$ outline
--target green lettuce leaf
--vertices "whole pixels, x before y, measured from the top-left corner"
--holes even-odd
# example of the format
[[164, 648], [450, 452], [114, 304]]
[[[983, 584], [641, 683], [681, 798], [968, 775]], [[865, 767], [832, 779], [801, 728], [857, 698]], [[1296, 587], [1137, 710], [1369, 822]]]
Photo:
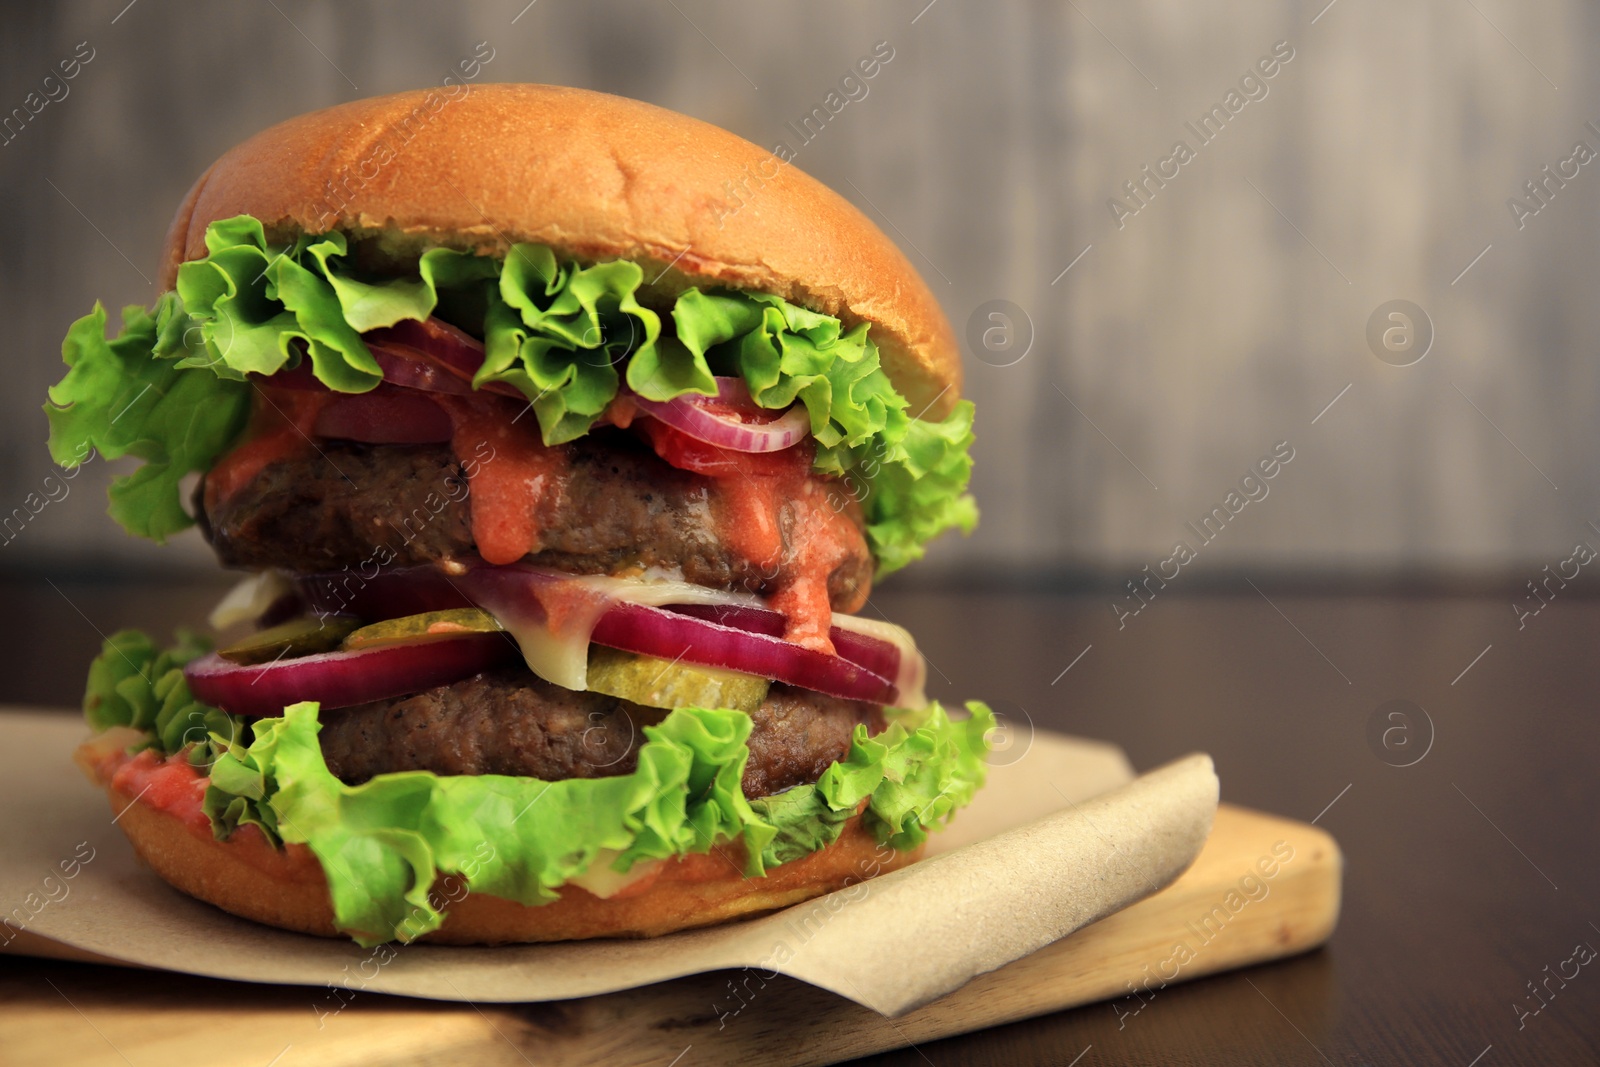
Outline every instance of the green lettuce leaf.
[[344, 234], [300, 235], [291, 245], [270, 244], [260, 221], [247, 215], [211, 223], [206, 232], [207, 257], [180, 265], [176, 285], [182, 306], [194, 327], [183, 334], [189, 339], [184, 366], [206, 366], [222, 377], [242, 378], [249, 373], [269, 375], [299, 364], [301, 351], [309, 355], [315, 375], [329, 387], [340, 392], [365, 392], [382, 382], [382, 371], [360, 334], [404, 320], [429, 318], [439, 301], [439, 290], [480, 287], [500, 272], [494, 260], [444, 248], [430, 249], [421, 256], [415, 278], [364, 278], [346, 261], [348, 246]]
[[[878, 575], [885, 575], [923, 556], [926, 542], [951, 527], [970, 534], [979, 519], [974, 499], [964, 492], [970, 478], [973, 404], [962, 400], [943, 422], [910, 421], [903, 436], [891, 441], [887, 435], [882, 439], [883, 461], [865, 458], [845, 476], [847, 484], [864, 484], [862, 504], [867, 522], [867, 539], [878, 561]], [[851, 471], [871, 470], [862, 481], [852, 482]], [[868, 452], [878, 445], [864, 446]]]
[[193, 631], [179, 629], [174, 648], [158, 651], [148, 636], [136, 630], [120, 630], [105, 641], [99, 656], [91, 663], [83, 705], [86, 720], [97, 733], [115, 727], [127, 727], [146, 732], [147, 738], [137, 748], [153, 748], [165, 756], [188, 750], [197, 766], [214, 758], [224, 749], [245, 739], [244, 721], [193, 698], [181, 671], [188, 662], [212, 650], [210, 642]]
[[936, 702], [924, 710], [887, 709], [891, 721], [885, 732], [870, 738], [864, 726], [857, 726], [847, 757], [826, 769], [814, 785], [803, 785], [751, 802], [756, 813], [777, 831], [762, 857], [768, 867], [802, 857], [833, 842], [864, 800], [866, 804], [864, 823], [880, 842], [902, 851], [923, 845], [928, 829], [944, 825], [956, 810], [968, 804], [985, 779], [986, 734], [996, 726], [992, 711], [982, 703], [969, 701], [965, 720], [951, 720]]
[[288, 707], [281, 718], [258, 721], [251, 745], [234, 747], [214, 765], [205, 804], [214, 821], [228, 829], [248, 820], [272, 828], [282, 840], [307, 844], [327, 875], [338, 926], [364, 945], [414, 938], [438, 927], [445, 915], [429, 899], [428, 890], [440, 876], [460, 875], [473, 890], [532, 905], [555, 899], [554, 890], [601, 861], [624, 873], [635, 863], [710, 851], [728, 841], [741, 840], [750, 877], [829, 844], [864, 800], [867, 824], [885, 845], [912, 848], [966, 802], [984, 779], [985, 733], [994, 723], [987, 708], [973, 703], [971, 718], [952, 722], [939, 706], [907, 713], [876, 739], [859, 727], [848, 757], [812, 785], [751, 803], [740, 790], [751, 720], [738, 711], [680, 707], [646, 732], [632, 775], [552, 782], [496, 775], [444, 776], [422, 771], [382, 774], [358, 786], [345, 785], [327, 770], [318, 743], [317, 705], [309, 702]]
[[[123, 335], [107, 345], [100, 310], [73, 326], [63, 350], [72, 372], [51, 391], [51, 450], [59, 463], [80, 462], [90, 448], [147, 459], [146, 466], [113, 486], [112, 514], [131, 532], [160, 539], [191, 524], [178, 499], [178, 479], [212, 465], [242, 429], [249, 409], [247, 374], [273, 374], [309, 358], [314, 376], [338, 392], [366, 392], [382, 380], [381, 368], [361, 338], [365, 331], [439, 313], [484, 339], [486, 357], [472, 384], [509, 383], [529, 399], [546, 445], [569, 441], [588, 433], [622, 386], [653, 400], [716, 393], [715, 376], [742, 376], [758, 405], [776, 410], [803, 402], [817, 446], [815, 469], [838, 478], [866, 513], [869, 544], [885, 574], [920, 556], [925, 542], [948, 528], [971, 532], [978, 512], [965, 490], [970, 472], [971, 406], [963, 405], [941, 423], [912, 419], [882, 368], [866, 323], [845, 331], [838, 320], [756, 292], [686, 290], [672, 302], [669, 330], [662, 314], [638, 302], [644, 272], [635, 262], [562, 263], [548, 247], [518, 243], [503, 261], [440, 247], [424, 252], [412, 276], [368, 277], [353, 263], [344, 234], [302, 235], [289, 244], [272, 243], [258, 219], [240, 216], [211, 223], [206, 232], [207, 256], [179, 267], [175, 293], [163, 294], [154, 316], [130, 308]], [[148, 385], [159, 400], [137, 400]]]
[[106, 312], [100, 304], [70, 327], [61, 349], [69, 373], [51, 389], [44, 409], [50, 424], [49, 448], [54, 461], [65, 467], [79, 467], [95, 451], [112, 460], [129, 454], [145, 461], [134, 473], [116, 477], [109, 490], [111, 516], [130, 532], [160, 542], [194, 523], [181, 504], [180, 483], [185, 474], [207, 470], [241, 433], [249, 417], [249, 384], [188, 367], [175, 355], [158, 356], [153, 351], [160, 336], [183, 338], [182, 306], [171, 292], [158, 301], [154, 315], [134, 305], [123, 310], [123, 330], [114, 340], [106, 340]]
[[511, 249], [488, 307], [484, 328], [486, 358], [472, 383], [476, 389], [492, 381], [512, 384], [530, 399], [547, 445], [566, 442], [586, 434], [619, 390], [617, 366], [631, 353], [653, 359], [660, 339], [660, 316], [638, 304], [635, 295], [643, 280], [639, 266], [622, 260], [585, 267], [558, 264], [550, 248], [520, 243]]

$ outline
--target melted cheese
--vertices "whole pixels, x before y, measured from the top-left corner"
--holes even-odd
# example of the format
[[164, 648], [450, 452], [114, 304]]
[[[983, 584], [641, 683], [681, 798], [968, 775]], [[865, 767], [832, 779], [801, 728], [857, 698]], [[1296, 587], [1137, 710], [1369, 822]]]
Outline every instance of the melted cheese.
[[670, 605], [759, 606], [760, 602], [754, 595], [716, 590], [676, 580], [627, 579], [597, 575], [554, 579], [537, 605], [527, 604], [527, 596], [502, 595], [500, 590], [473, 589], [473, 599], [490, 612], [515, 639], [530, 669], [545, 680], [577, 692], [587, 688], [588, 650], [595, 627], [606, 612], [622, 602], [655, 607]]

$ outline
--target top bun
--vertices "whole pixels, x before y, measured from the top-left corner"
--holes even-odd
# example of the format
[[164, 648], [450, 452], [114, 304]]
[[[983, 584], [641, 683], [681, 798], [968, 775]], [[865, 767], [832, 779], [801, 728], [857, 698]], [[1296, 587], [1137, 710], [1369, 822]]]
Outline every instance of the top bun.
[[887, 375], [916, 413], [942, 419], [960, 395], [961, 374], [956, 337], [927, 286], [899, 249], [853, 205], [790, 163], [718, 127], [638, 101], [579, 89], [539, 85], [488, 84], [406, 92], [361, 100], [302, 115], [263, 131], [221, 156], [190, 189], [169, 230], [161, 266], [162, 286], [171, 288], [180, 262], [204, 257], [207, 224], [241, 214], [256, 216], [277, 238], [339, 230], [389, 255], [411, 256], [425, 246], [443, 245], [503, 256], [511, 243], [532, 241], [584, 262], [624, 258], [643, 264], [652, 293], [664, 295], [705, 283], [767, 293], [840, 319], [848, 327], [869, 322]]

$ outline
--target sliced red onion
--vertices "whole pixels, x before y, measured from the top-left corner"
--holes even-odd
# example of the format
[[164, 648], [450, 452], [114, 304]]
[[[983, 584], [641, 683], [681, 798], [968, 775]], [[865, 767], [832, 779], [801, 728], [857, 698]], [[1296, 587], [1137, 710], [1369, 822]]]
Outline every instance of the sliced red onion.
[[369, 342], [369, 348], [382, 370], [384, 383], [408, 389], [455, 395], [470, 395], [474, 392], [469, 381], [444, 368], [415, 350]]
[[846, 699], [882, 704], [894, 704], [898, 696], [893, 682], [837, 655], [829, 655], [770, 636], [730, 627], [663, 609], [636, 604], [622, 604], [608, 610], [596, 623], [592, 640], [602, 645], [639, 654], [744, 672]]
[[[613, 579], [579, 579], [538, 568], [518, 566], [472, 567], [452, 583], [517, 637], [531, 668], [549, 680], [579, 690], [586, 684], [582, 658], [590, 642], [634, 653], [747, 673], [847, 699], [883, 704], [896, 702], [896, 670], [877, 673], [843, 656], [823, 653], [756, 630], [744, 629], [645, 603], [624, 601], [606, 586], [619, 584]], [[848, 635], [846, 643], [860, 650], [860, 635]], [[648, 594], [652, 583], [638, 583], [638, 594]], [[754, 621], [758, 616], [729, 617]]]
[[747, 422], [735, 416], [714, 413], [706, 407], [713, 401], [758, 411], [743, 381], [737, 378], [718, 377], [718, 394], [714, 399], [688, 393], [665, 402], [650, 400], [636, 394], [632, 398], [641, 410], [698, 441], [734, 451], [749, 453], [775, 452], [791, 447], [806, 437], [810, 430], [809, 415], [804, 405], [797, 402], [779, 416], [769, 421]]
[[[787, 618], [781, 613], [769, 608], [740, 605], [665, 605], [663, 609], [736, 629], [780, 638], [787, 630]], [[900, 668], [901, 652], [892, 643], [844, 629], [836, 625], [830, 628], [830, 638], [838, 655], [880, 676], [893, 678]]]
[[[370, 331], [362, 336], [383, 371], [385, 382], [411, 389], [459, 395], [472, 395], [475, 391], [470, 382], [482, 365], [485, 355], [483, 344], [456, 328], [435, 318], [423, 321], [403, 320], [390, 327]], [[480, 390], [525, 399], [516, 387], [504, 382], [489, 382]]]
[[[300, 593], [316, 613], [349, 614], [373, 621], [438, 610], [482, 606], [511, 629], [513, 613], [529, 624], [546, 625], [541, 597], [571, 599], [575, 594], [605, 598], [592, 615], [597, 621], [591, 639], [606, 645], [602, 627], [611, 611], [630, 606], [624, 593], [595, 591], [594, 581], [532, 567], [493, 568], [477, 564], [463, 576], [452, 578], [436, 567], [425, 566], [378, 572], [370, 576], [341, 572], [299, 578]], [[868, 627], [867, 621], [837, 615], [829, 634], [839, 658], [878, 678], [893, 680], [898, 701], [919, 702], [925, 667], [908, 633], [887, 624], [870, 624], [887, 636], [861, 632], [855, 627]], [[652, 609], [779, 641], [788, 626], [784, 615], [771, 609], [743, 602], [746, 598], [730, 594], [727, 603], [663, 604]], [[691, 660], [753, 673], [763, 671], [734, 664]], [[699, 631], [718, 644], [726, 643], [713, 631]], [[791, 684], [818, 689], [803, 681]], [[675, 646], [667, 659], [679, 655]]]
[[484, 345], [462, 331], [431, 316], [428, 320], [402, 320], [389, 327], [371, 330], [362, 336], [369, 347], [391, 347], [396, 351], [429, 357], [438, 361], [468, 380], [479, 370], [485, 357]]
[[334, 652], [282, 659], [265, 665], [235, 665], [213, 653], [189, 663], [183, 670], [191, 692], [197, 699], [236, 715], [259, 717], [279, 715], [286, 706], [305, 700], [317, 700], [323, 709], [334, 709], [411, 694], [465, 678], [517, 656], [517, 649], [503, 634], [479, 634], [350, 652]]
[[[433, 317], [425, 321], [404, 320], [390, 327], [372, 330], [361, 336], [381, 368], [385, 384], [420, 391], [460, 395], [475, 394], [471, 381], [486, 357], [482, 343], [454, 327]], [[329, 388], [317, 378], [302, 346], [299, 365], [270, 375], [251, 375], [254, 381], [288, 389], [324, 391]], [[506, 382], [489, 382], [480, 390], [525, 399], [520, 390]]]

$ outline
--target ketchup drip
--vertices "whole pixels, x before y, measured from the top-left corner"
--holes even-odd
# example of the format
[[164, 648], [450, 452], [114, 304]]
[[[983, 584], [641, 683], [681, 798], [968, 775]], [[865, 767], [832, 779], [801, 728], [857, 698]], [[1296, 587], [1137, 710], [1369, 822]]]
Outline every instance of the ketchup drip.
[[211, 511], [257, 477], [265, 467], [312, 449], [311, 432], [319, 413], [335, 397], [331, 392], [296, 389], [272, 389], [258, 384], [250, 424], [243, 442], [225, 455], [204, 477], [204, 499], [206, 510]]
[[537, 550], [540, 532], [536, 512], [542, 495], [556, 491], [568, 464], [565, 449], [546, 447], [538, 436], [536, 421], [530, 417], [525, 422], [510, 413], [517, 406], [488, 396], [460, 397], [442, 395], [434, 397], [450, 416], [454, 427], [451, 446], [468, 474], [473, 535], [479, 555], [488, 563], [506, 566]]
[[829, 633], [833, 621], [828, 582], [831, 573], [849, 556], [849, 540], [860, 536], [836, 506], [832, 495], [809, 475], [809, 459], [803, 476], [782, 488], [785, 494], [781, 506], [795, 513], [792, 528], [799, 533], [787, 579], [770, 598], [770, 605], [788, 619], [786, 639], [830, 654], [834, 651]]
[[[659, 421], [650, 418], [637, 425], [661, 457], [674, 466], [718, 480], [712, 503], [722, 541], [757, 568], [775, 587], [769, 603], [787, 618], [785, 640], [829, 654], [835, 653], [829, 634], [833, 618], [827, 581], [834, 570], [849, 558], [851, 546], [861, 537], [848, 513], [854, 506], [853, 501], [841, 501], [811, 474], [815, 448], [809, 441], [772, 453], [743, 453], [700, 442]], [[789, 540], [784, 540], [784, 518], [788, 518]]]

